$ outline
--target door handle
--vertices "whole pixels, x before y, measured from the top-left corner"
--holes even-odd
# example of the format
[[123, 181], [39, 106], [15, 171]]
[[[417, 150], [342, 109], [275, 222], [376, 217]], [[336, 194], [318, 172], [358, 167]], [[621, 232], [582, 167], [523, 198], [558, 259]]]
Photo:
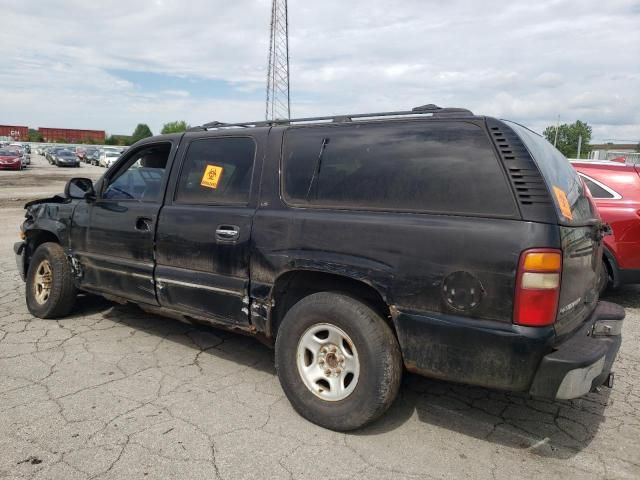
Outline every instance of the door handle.
[[239, 237], [239, 227], [232, 225], [219, 225], [216, 230], [216, 239], [222, 241], [236, 241]]
[[152, 221], [152, 219], [148, 217], [138, 217], [136, 220], [136, 224], [135, 226], [136, 230], [143, 231], [151, 231]]

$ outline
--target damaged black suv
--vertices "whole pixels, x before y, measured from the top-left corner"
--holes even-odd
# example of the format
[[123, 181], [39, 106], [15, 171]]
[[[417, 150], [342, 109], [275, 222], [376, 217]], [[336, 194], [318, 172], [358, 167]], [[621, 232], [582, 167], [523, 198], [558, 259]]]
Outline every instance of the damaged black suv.
[[77, 291], [97, 293], [115, 301], [138, 304], [143, 310], [192, 322], [203, 322], [256, 336], [275, 347], [276, 367], [283, 389], [297, 412], [313, 422], [337, 431], [358, 428], [380, 416], [397, 396], [403, 368], [431, 377], [554, 399], [573, 399], [614, 380], [610, 370], [620, 346], [624, 309], [598, 299], [603, 235], [607, 233], [584, 185], [565, 158], [542, 137], [515, 123], [475, 115], [467, 110], [428, 105], [407, 111], [241, 124], [210, 123], [183, 133], [148, 138], [132, 146], [95, 184], [84, 178], [70, 179], [63, 196], [27, 203], [22, 242], [15, 244], [18, 267], [25, 281], [28, 311], [41, 318], [61, 317], [72, 310]]

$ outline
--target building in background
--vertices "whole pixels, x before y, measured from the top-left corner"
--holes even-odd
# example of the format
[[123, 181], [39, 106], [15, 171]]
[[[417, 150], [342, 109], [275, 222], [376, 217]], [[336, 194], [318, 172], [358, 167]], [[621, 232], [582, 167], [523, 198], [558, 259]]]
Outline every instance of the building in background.
[[28, 126], [20, 126], [0, 125], [0, 138], [6, 140], [25, 141], [29, 141], [28, 134]]
[[621, 144], [608, 143], [604, 144], [591, 144], [591, 150], [589, 154], [589, 159], [598, 161], [618, 159], [623, 158], [630, 163], [640, 163], [640, 153], [638, 150], [638, 144]]
[[77, 129], [55, 128], [50, 128], [40, 127], [38, 130], [42, 136], [44, 142], [56, 142], [77, 143], [88, 142], [103, 143], [105, 139], [105, 131], [101, 130], [87, 130]]

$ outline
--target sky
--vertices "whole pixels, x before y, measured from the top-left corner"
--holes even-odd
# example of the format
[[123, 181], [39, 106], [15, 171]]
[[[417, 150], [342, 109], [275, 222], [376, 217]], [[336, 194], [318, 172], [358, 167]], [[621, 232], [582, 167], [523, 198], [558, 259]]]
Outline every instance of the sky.
[[[517, 0], [505, 1], [483, 0], [289, 0], [289, 27], [291, 110], [294, 117], [408, 109], [425, 104], [468, 108], [477, 113], [515, 120], [539, 132], [557, 122], [587, 121], [593, 128], [593, 141], [640, 141], [640, 0]], [[226, 122], [264, 120], [271, 0], [99, 0], [0, 0], [0, 59], [0, 124], [72, 128], [103, 129], [112, 134], [130, 134], [138, 123], [147, 123], [156, 134], [165, 122], [180, 120], [196, 125], [215, 120]]]

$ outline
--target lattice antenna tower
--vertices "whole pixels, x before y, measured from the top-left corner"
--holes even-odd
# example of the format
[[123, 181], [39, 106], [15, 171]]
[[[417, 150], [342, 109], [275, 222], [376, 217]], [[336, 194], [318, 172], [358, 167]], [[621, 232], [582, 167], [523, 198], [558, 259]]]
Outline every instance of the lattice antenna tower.
[[272, 0], [270, 31], [269, 56], [267, 78], [266, 107], [266, 120], [286, 119], [290, 118], [289, 60], [288, 29], [288, 17], [287, 0]]

